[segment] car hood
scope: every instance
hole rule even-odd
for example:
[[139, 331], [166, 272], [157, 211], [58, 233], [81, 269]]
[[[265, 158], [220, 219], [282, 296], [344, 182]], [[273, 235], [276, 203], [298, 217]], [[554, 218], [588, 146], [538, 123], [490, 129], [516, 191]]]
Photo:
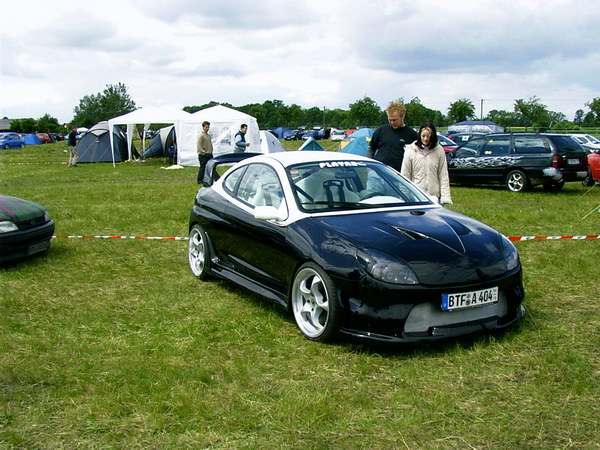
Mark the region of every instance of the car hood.
[[0, 221], [11, 221], [17, 223], [28, 221], [44, 215], [46, 210], [43, 206], [36, 203], [18, 198], [0, 194]]
[[495, 230], [471, 218], [443, 208], [427, 209], [364, 213], [339, 216], [324, 216], [316, 218], [327, 231], [326, 236], [335, 236], [358, 248], [375, 249], [385, 252], [408, 263], [418, 276], [420, 283], [426, 285], [455, 284], [469, 282], [478, 282], [498, 276], [507, 272], [501, 235]]

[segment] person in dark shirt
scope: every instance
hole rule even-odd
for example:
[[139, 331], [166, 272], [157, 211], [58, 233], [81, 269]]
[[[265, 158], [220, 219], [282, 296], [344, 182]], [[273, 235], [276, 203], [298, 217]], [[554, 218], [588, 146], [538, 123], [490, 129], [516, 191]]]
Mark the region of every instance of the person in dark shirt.
[[77, 144], [77, 127], [73, 125], [72, 129], [68, 135], [68, 143], [67, 141], [69, 152], [69, 156], [68, 167], [76, 167], [78, 156], [76, 148]]
[[413, 144], [419, 137], [417, 132], [411, 128], [405, 125], [406, 108], [402, 102], [398, 101], [392, 101], [386, 109], [388, 120], [388, 124], [381, 126], [373, 133], [366, 156], [384, 163], [393, 168], [399, 172], [401, 171], [405, 145]]

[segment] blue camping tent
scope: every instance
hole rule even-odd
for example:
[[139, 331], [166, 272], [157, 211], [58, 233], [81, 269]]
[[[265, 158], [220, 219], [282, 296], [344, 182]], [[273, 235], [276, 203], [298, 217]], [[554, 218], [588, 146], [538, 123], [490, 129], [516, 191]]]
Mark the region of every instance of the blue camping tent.
[[304, 150], [315, 151], [324, 151], [324, 148], [312, 137], [311, 137], [305, 141], [299, 149], [299, 150], [304, 151]]
[[153, 136], [148, 146], [144, 150], [142, 154], [142, 158], [159, 157], [164, 157], [168, 156], [173, 157], [173, 146], [176, 141], [175, 132], [175, 127], [171, 124], [170, 126], [162, 128]]
[[34, 133], [30, 133], [32, 134], [26, 134], [24, 137], [24, 143], [27, 145], [41, 145], [42, 143], [38, 136]]
[[[88, 130], [77, 143], [76, 149], [79, 156], [78, 163], [107, 162], [122, 162], [128, 160], [127, 138], [125, 134], [118, 125], [114, 126], [113, 131], [113, 142], [114, 154], [111, 148], [108, 121], [101, 121]], [[136, 156], [140, 156], [134, 146], [132, 146], [132, 154]]]
[[372, 136], [374, 132], [374, 130], [370, 128], [362, 128], [357, 130], [353, 133], [346, 137], [341, 143], [345, 143], [339, 152], [366, 156], [367, 150]]
[[269, 131], [273, 134], [279, 139], [283, 139], [288, 135], [290, 134], [292, 130], [290, 128], [281, 126]]

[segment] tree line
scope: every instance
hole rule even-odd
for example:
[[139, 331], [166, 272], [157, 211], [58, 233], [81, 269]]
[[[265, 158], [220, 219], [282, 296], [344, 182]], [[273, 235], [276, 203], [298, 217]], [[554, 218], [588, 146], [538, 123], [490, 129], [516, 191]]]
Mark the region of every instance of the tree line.
[[[291, 128], [320, 126], [346, 129], [361, 126], [375, 127], [387, 123], [387, 118], [384, 105], [383, 110], [371, 97], [366, 96], [348, 105], [348, 109], [319, 107], [304, 108], [296, 104], [286, 105], [283, 101], [275, 99], [263, 102], [237, 106], [227, 103], [213, 101], [199, 106], [186, 106], [182, 109], [191, 113], [219, 104], [239, 110], [256, 118], [261, 128], [271, 129], [280, 126], [286, 126]], [[494, 122], [505, 127], [523, 127], [565, 129], [600, 126], [600, 96], [583, 105], [589, 110], [578, 109], [572, 122], [562, 113], [550, 111], [540, 98], [534, 96], [527, 99], [515, 99], [513, 111], [490, 110], [483, 119]], [[95, 124], [132, 111], [136, 109], [135, 101], [129, 96], [128, 89], [122, 82], [115, 85], [108, 84], [102, 92], [84, 96], [74, 108], [74, 116], [70, 123], [89, 128]], [[477, 119], [475, 106], [471, 100], [462, 98], [450, 103], [446, 114], [425, 106], [417, 96], [407, 101], [400, 97], [407, 109], [406, 120], [409, 126], [418, 126], [428, 121], [439, 127], [443, 127], [458, 122]], [[19, 119], [11, 121], [11, 130], [18, 132], [66, 132], [66, 128], [54, 118], [47, 114], [39, 119]]]

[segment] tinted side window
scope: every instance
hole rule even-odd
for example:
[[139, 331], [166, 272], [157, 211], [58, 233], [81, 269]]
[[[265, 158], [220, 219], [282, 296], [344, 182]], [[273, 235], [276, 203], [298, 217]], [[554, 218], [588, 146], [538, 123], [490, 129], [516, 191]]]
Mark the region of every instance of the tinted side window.
[[562, 154], [568, 152], [580, 152], [584, 151], [583, 147], [576, 141], [569, 136], [553, 136], [549, 137], [557, 148], [557, 153]]
[[469, 157], [478, 156], [481, 149], [485, 141], [484, 139], [472, 139], [460, 147], [455, 151], [455, 157], [462, 158]]
[[540, 137], [520, 137], [516, 136], [515, 139], [515, 152], [520, 154], [543, 153], [551, 153], [548, 143], [544, 138]]
[[508, 155], [510, 148], [510, 137], [506, 136], [507, 137], [491, 137], [488, 141], [481, 153], [482, 156], [503, 155]]

